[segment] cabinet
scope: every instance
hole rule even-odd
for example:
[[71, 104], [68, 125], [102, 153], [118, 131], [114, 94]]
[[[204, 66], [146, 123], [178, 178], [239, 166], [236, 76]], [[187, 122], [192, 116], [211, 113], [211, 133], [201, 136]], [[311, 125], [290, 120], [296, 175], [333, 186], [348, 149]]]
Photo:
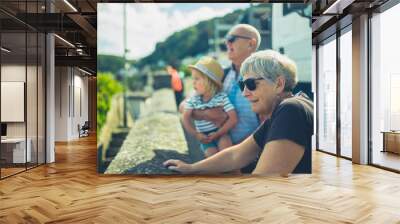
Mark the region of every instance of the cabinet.
[[390, 131], [388, 132], [382, 132], [383, 134], [383, 152], [390, 152], [400, 154], [400, 131]]
[[12, 163], [16, 164], [20, 163], [31, 162], [31, 156], [32, 158], [31, 150], [31, 146], [32, 144], [31, 139], [28, 138], [26, 142], [27, 142], [27, 147], [25, 152], [25, 138], [8, 138], [6, 139], [2, 139], [1, 142], [1, 149], [2, 151], [1, 156], [3, 160], [7, 163]]

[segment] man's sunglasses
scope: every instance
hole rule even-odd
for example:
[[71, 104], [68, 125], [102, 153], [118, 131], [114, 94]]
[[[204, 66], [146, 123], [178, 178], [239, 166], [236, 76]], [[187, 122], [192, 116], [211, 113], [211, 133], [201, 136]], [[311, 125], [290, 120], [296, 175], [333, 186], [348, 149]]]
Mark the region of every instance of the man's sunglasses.
[[239, 80], [238, 83], [240, 89], [243, 93], [245, 87], [250, 91], [254, 91], [256, 88], [256, 82], [257, 80], [261, 80], [264, 78], [249, 78], [247, 79], [243, 81], [244, 80]]
[[225, 38], [226, 42], [232, 43], [236, 41], [237, 38], [248, 39], [249, 39], [249, 40], [254, 38], [238, 35], [227, 35]]

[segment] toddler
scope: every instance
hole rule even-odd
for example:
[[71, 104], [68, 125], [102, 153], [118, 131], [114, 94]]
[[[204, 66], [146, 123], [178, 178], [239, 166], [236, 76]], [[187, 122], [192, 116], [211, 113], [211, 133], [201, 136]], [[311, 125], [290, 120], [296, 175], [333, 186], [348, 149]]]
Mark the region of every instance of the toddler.
[[[232, 142], [228, 133], [230, 129], [236, 125], [237, 120], [237, 116], [233, 106], [225, 93], [221, 92], [222, 86], [223, 70], [217, 61], [210, 57], [203, 57], [194, 65], [190, 65], [189, 68], [191, 69], [193, 81], [193, 86], [196, 94], [187, 100], [186, 99], [185, 110], [183, 114], [183, 126], [189, 133], [197, 138], [201, 143], [201, 148], [204, 153], [205, 157], [209, 157], [226, 148], [232, 145]], [[194, 120], [192, 117], [193, 110], [202, 110], [221, 106], [228, 115], [227, 121], [219, 128], [211, 122], [206, 120]]]

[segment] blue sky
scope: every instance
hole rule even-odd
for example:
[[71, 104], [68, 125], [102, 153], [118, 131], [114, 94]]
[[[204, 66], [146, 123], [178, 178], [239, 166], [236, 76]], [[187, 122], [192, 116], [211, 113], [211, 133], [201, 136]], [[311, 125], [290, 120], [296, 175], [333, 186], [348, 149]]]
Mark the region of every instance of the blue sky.
[[209, 5], [211, 7], [215, 9], [237, 8], [249, 7], [248, 6], [250, 5], [246, 3], [222, 3], [208, 4], [204, 3], [192, 4], [185, 4], [167, 3], [159, 3], [162, 4], [171, 4], [174, 6], [168, 9], [177, 10], [184, 11], [182, 10], [189, 11], [195, 10], [199, 8], [199, 6], [205, 5]]
[[[201, 21], [216, 17], [223, 16], [237, 9], [249, 7], [249, 3], [150, 3], [127, 3], [127, 31], [128, 29], [127, 43], [129, 51], [127, 57], [131, 59], [137, 59], [149, 55], [154, 49], [157, 42], [163, 41], [174, 32], [196, 24]], [[98, 34], [97, 39], [98, 53], [103, 54], [122, 55], [123, 51], [123, 39], [122, 35], [123, 25], [123, 3], [98, 3]]]

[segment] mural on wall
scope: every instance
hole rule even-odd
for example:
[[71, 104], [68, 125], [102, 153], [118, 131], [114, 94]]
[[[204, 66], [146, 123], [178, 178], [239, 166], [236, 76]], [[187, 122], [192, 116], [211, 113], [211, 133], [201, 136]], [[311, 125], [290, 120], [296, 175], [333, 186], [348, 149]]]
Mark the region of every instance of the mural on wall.
[[[97, 137], [98, 149], [98, 173], [110, 174], [212, 174], [221, 173], [236, 174], [274, 172], [266, 170], [255, 169], [256, 165], [265, 162], [261, 157], [265, 157], [264, 146], [274, 140], [280, 145], [280, 139], [292, 139], [290, 143], [304, 151], [304, 155], [294, 155], [297, 159], [289, 173], [311, 173], [311, 136], [313, 132], [313, 109], [311, 87], [311, 5], [302, 4], [198, 3], [182, 4], [98, 3]], [[278, 125], [282, 130], [270, 130], [269, 122], [280, 122], [279, 116], [295, 116], [285, 115], [271, 117], [266, 111], [274, 111], [286, 99], [298, 100], [306, 105], [302, 111], [304, 118]], [[261, 89], [270, 87], [263, 82], [275, 85], [278, 79], [284, 79], [286, 84], [269, 103], [264, 105], [245, 93], [268, 92]], [[228, 153], [235, 147], [245, 151], [247, 146], [242, 143], [250, 136], [260, 127], [254, 135], [256, 141], [252, 141], [247, 160], [229, 161]], [[263, 66], [254, 79], [254, 63], [248, 57], [276, 64], [272, 67]], [[294, 122], [298, 122], [295, 128], [301, 128], [295, 133], [288, 131]], [[247, 63], [248, 71], [240, 75], [240, 68]], [[265, 132], [276, 133], [274, 139], [267, 138]], [[282, 70], [268, 70], [277, 67]]]

